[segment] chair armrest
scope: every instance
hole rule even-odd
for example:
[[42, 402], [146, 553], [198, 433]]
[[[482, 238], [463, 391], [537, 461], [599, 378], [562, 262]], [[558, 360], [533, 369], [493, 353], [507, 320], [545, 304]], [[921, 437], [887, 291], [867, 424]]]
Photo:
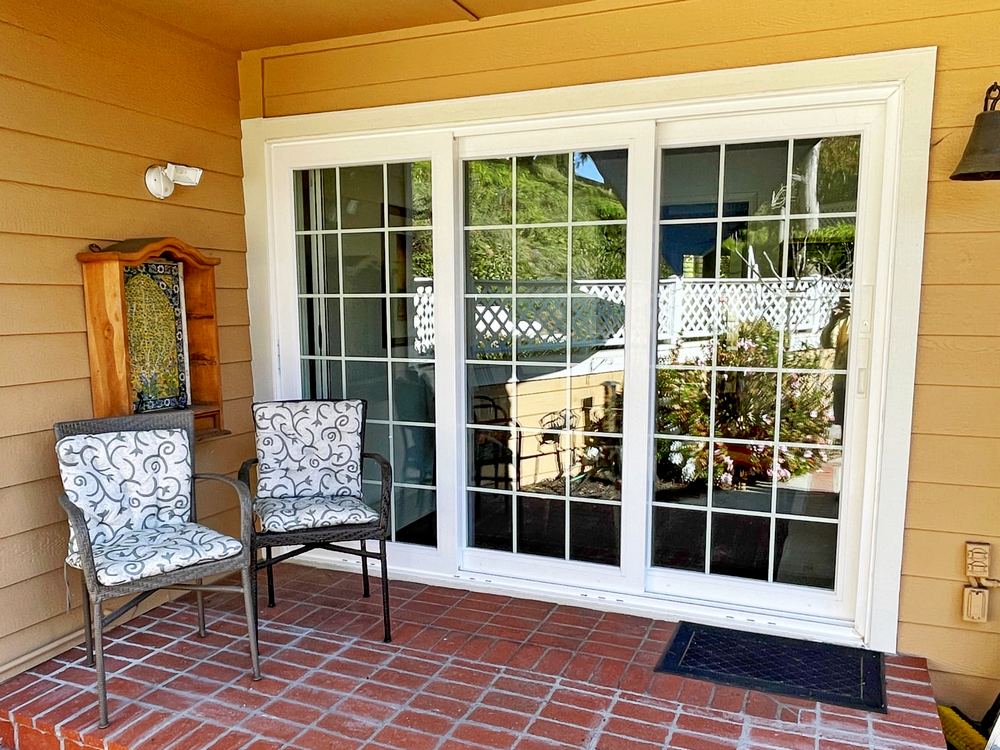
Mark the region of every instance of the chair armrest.
[[82, 570], [88, 589], [92, 592], [96, 592], [98, 583], [91, 539], [89, 535], [89, 531], [83, 511], [69, 499], [68, 494], [64, 491], [59, 494], [58, 502], [66, 513], [73, 533], [81, 563]]
[[253, 511], [252, 502], [248, 486], [245, 482], [222, 474], [214, 473], [196, 473], [193, 478], [198, 479], [219, 481], [229, 485], [236, 490], [240, 501], [241, 517], [241, 540], [244, 546], [244, 552], [249, 558], [253, 523]]
[[391, 509], [392, 475], [392, 469], [388, 460], [382, 454], [365, 452], [362, 458], [373, 460], [379, 465], [381, 473], [381, 499], [379, 517], [379, 525], [382, 530], [386, 530], [389, 526]]
[[239, 470], [238, 475], [239, 480], [249, 487], [250, 485], [250, 469], [259, 462], [257, 457], [247, 459], [243, 462]]

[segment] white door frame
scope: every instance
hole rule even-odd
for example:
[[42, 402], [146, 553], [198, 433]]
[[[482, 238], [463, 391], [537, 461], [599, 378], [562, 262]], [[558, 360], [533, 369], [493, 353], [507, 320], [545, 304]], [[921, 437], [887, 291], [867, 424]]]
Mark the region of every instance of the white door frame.
[[[869, 422], [868, 454], [870, 505], [862, 521], [861, 575], [858, 579], [856, 619], [850, 623], [807, 620], [753, 607], [718, 607], [680, 597], [657, 598], [646, 595], [459, 573], [457, 540], [464, 537], [458, 515], [439, 521], [439, 549], [429, 561], [390, 559], [398, 575], [576, 603], [600, 601], [602, 607], [672, 618], [685, 617], [843, 643], [860, 643], [889, 652], [895, 650], [921, 267], [935, 49], [923, 49], [493, 96], [353, 111], [243, 121], [244, 166], [255, 394], [258, 400], [282, 395], [278, 349], [289, 341], [280, 332], [279, 258], [279, 216], [291, 207], [272, 187], [285, 148], [297, 145], [313, 148], [338, 140], [394, 135], [413, 136], [453, 154], [455, 137], [605, 123], [725, 117], [738, 112], [795, 111], [806, 107], [871, 104], [884, 108], [886, 145], [879, 200], [881, 207], [879, 270], [888, 304], [872, 317], [873, 332], [885, 337], [886, 346], [874, 355], [868, 369], [871, 395], [882, 404]], [[457, 303], [461, 286], [457, 268], [439, 269], [437, 256], [434, 269], [439, 300], [450, 284], [449, 299]], [[439, 354], [439, 394], [458, 393], [463, 379], [458, 367], [442, 367]], [[434, 170], [434, 191], [454, 195], [458, 175]], [[449, 244], [455, 253], [456, 237], [438, 239], [437, 230], [442, 209], [435, 196], [435, 251]], [[459, 310], [451, 309], [449, 332], [455, 335]], [[439, 307], [439, 331], [443, 336], [449, 324]], [[439, 492], [445, 491], [445, 477], [439, 473]], [[449, 488], [458, 497], [462, 484]]]

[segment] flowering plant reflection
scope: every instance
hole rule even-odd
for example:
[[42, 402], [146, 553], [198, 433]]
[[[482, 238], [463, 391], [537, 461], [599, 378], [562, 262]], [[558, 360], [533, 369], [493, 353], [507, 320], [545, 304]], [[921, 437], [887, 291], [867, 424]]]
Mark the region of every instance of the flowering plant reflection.
[[[715, 403], [715, 434], [762, 442], [766, 444], [716, 442], [712, 458], [714, 486], [726, 489], [768, 481], [775, 473], [779, 482], [818, 470], [826, 461], [826, 452], [818, 448], [811, 450], [780, 448], [774, 461], [771, 445], [776, 431], [777, 395], [775, 375], [734, 368], [774, 366], [781, 334], [766, 321], [741, 322], [718, 339]], [[709, 435], [712, 396], [709, 372], [688, 369], [658, 369], [657, 374], [656, 430], [659, 434], [697, 437]], [[834, 419], [824, 373], [784, 373], [781, 386], [780, 441], [791, 443], [827, 443]], [[706, 441], [660, 440], [657, 449], [657, 473], [660, 481], [687, 484], [709, 480], [709, 459]], [[822, 352], [803, 352], [797, 366], [805, 369], [822, 367]], [[691, 364], [705, 366], [711, 363], [711, 344], [707, 344]], [[678, 352], [671, 352], [665, 361], [678, 361]]]

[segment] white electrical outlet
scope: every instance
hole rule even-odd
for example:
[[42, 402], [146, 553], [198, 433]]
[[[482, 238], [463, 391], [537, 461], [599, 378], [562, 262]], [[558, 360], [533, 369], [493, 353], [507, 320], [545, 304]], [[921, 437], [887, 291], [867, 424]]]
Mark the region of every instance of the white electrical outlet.
[[968, 586], [964, 588], [963, 597], [963, 620], [971, 622], [986, 622], [988, 618], [988, 605], [989, 589]]
[[990, 544], [985, 542], [966, 542], [966, 576], [971, 577], [989, 577], [990, 565]]

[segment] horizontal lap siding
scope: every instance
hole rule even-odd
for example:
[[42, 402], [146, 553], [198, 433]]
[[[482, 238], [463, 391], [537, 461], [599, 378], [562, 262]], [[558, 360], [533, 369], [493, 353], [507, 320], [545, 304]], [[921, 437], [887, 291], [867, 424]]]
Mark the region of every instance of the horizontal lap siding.
[[[143, 18], [101, 3], [13, 0], [0, 6], [0, 153], [4, 154], [0, 183], [0, 414], [0, 518], [0, 678], [46, 656], [45, 647], [57, 643], [82, 625], [78, 608], [66, 615], [62, 567], [67, 531], [66, 517], [56, 503], [60, 487], [53, 452], [52, 423], [92, 415], [81, 271], [75, 253], [132, 237], [176, 235], [223, 261], [216, 269], [225, 420], [233, 435], [198, 445], [197, 469], [231, 473], [252, 449], [249, 424], [250, 366], [236, 57]], [[169, 161], [197, 165], [206, 171], [197, 189], [179, 188], [168, 201], [157, 201], [144, 189], [143, 174], [148, 165]], [[218, 528], [236, 530], [233, 495], [208, 485], [198, 493], [202, 520]], [[72, 573], [74, 608], [79, 605], [78, 576]]]
[[993, 622], [981, 626], [960, 619], [962, 544], [969, 537], [995, 541], [995, 575], [1000, 573], [1000, 269], [1000, 183], [957, 183], [947, 180], [967, 140], [986, 87], [996, 78], [1000, 46], [984, 43], [984, 29], [1000, 28], [1000, 1], [977, 0], [946, 4], [923, 0], [894, 0], [882, 3], [854, 0], [836, 3], [747, 3], [740, 0], [689, 0], [685, 2], [598, 0], [589, 3], [426, 29], [379, 34], [244, 53], [240, 71], [242, 116], [247, 118], [339, 110], [803, 60], [931, 45], [938, 46], [924, 268], [899, 649], [929, 656], [939, 696], [978, 715], [1000, 688], [1000, 595], [992, 605]]

